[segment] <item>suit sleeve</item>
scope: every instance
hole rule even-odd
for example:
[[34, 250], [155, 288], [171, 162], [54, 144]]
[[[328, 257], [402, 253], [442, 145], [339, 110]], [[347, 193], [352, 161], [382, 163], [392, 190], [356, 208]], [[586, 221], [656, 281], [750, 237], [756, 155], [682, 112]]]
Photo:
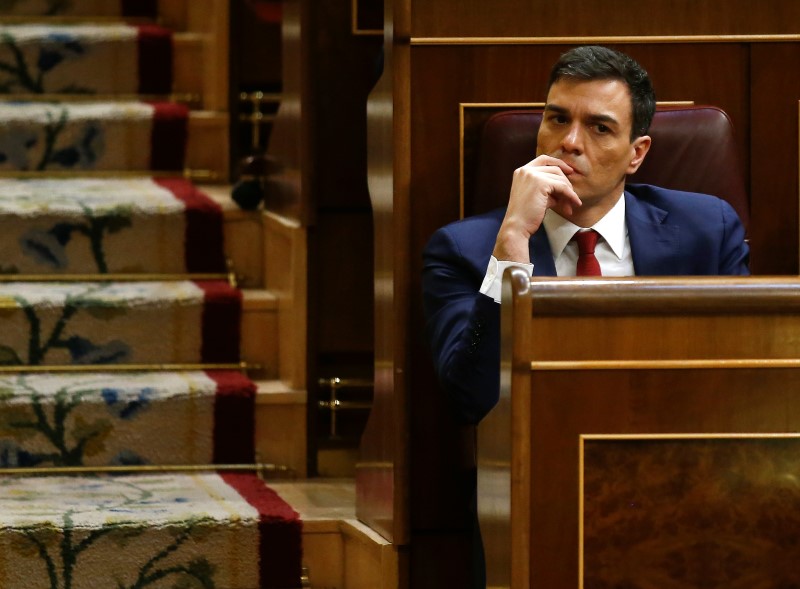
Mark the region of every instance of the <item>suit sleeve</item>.
[[439, 380], [458, 418], [465, 423], [476, 423], [495, 406], [499, 394], [499, 354], [500, 306], [489, 297], [479, 292], [486, 268], [470, 261], [464, 256], [452, 235], [444, 228], [434, 233], [423, 254], [423, 300], [426, 319], [426, 332]]
[[745, 230], [737, 214], [728, 202], [720, 201], [722, 209], [723, 234], [721, 243], [719, 275], [749, 275], [749, 247], [745, 240]]

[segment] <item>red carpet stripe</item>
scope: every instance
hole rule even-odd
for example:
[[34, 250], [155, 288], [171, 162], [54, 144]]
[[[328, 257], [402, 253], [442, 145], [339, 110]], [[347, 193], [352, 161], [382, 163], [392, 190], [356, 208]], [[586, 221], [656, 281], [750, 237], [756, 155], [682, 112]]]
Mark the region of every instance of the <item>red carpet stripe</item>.
[[206, 373], [217, 385], [214, 416], [214, 450], [213, 463], [218, 464], [246, 464], [255, 462], [255, 442], [254, 421], [256, 385], [242, 373], [235, 371], [209, 371]]
[[138, 30], [138, 54], [139, 82], [138, 93], [144, 94], [166, 95], [172, 93], [173, 67], [173, 40], [171, 31], [156, 25], [139, 25]]
[[204, 305], [202, 315], [202, 343], [201, 354], [202, 362], [209, 363], [234, 363], [239, 361], [240, 328], [242, 300], [240, 291], [232, 287], [226, 281], [197, 281], [196, 283], [204, 292]]
[[153, 103], [154, 110], [151, 143], [151, 169], [163, 171], [178, 171], [183, 170], [185, 157], [188, 131], [188, 120], [189, 110], [186, 105], [171, 103]]
[[170, 191], [186, 205], [185, 263], [188, 272], [226, 272], [226, 266], [224, 253], [223, 216], [221, 207], [209, 197], [197, 189], [190, 181], [180, 178], [154, 179], [157, 184]]
[[297, 513], [272, 490], [267, 487], [257, 476], [251, 474], [225, 473], [220, 476], [260, 513], [259, 529], [260, 533], [260, 584], [262, 589], [285, 589], [301, 587], [302, 546], [301, 542], [302, 524]]

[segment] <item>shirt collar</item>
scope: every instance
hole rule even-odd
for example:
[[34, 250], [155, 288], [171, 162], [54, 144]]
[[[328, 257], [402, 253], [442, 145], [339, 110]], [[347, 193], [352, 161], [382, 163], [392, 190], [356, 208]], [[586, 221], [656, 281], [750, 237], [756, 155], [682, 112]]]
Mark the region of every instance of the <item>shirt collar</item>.
[[[625, 222], [625, 199], [623, 194], [611, 210], [591, 228], [600, 234], [618, 258], [622, 260], [627, 234]], [[547, 209], [543, 222], [548, 238], [552, 254], [555, 259], [559, 257], [580, 227], [567, 220], [551, 209]]]

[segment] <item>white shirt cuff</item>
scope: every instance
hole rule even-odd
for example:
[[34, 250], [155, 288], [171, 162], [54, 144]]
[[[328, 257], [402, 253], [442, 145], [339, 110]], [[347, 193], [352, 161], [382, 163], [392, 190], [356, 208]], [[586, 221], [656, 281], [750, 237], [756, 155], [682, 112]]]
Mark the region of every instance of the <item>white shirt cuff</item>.
[[480, 293], [490, 297], [497, 303], [501, 303], [502, 285], [502, 276], [506, 268], [513, 266], [523, 268], [531, 277], [533, 273], [533, 264], [528, 264], [510, 261], [499, 261], [493, 256], [491, 256], [483, 282], [480, 288]]

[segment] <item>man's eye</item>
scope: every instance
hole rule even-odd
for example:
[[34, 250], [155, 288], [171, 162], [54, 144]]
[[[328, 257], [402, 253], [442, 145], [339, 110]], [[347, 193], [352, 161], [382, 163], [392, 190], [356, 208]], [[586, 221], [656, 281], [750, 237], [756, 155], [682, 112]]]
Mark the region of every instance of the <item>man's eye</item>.
[[610, 128], [603, 124], [598, 124], [597, 126], [596, 124], [597, 131], [602, 134], [610, 133], [611, 129]]

